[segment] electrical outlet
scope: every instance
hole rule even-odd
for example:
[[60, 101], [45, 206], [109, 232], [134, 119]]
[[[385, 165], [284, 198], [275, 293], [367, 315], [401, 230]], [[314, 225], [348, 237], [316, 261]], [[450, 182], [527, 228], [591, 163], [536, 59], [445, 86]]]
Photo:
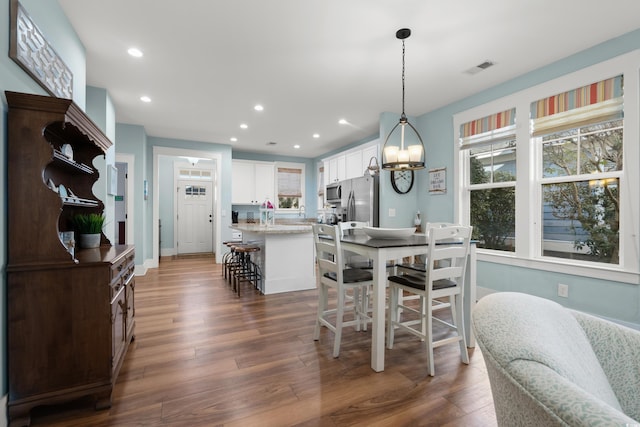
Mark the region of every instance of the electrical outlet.
[[569, 286], [566, 284], [558, 283], [558, 296], [561, 297], [568, 298], [569, 294]]
[[396, 209], [394, 208], [389, 208], [389, 217], [395, 217], [396, 215]]

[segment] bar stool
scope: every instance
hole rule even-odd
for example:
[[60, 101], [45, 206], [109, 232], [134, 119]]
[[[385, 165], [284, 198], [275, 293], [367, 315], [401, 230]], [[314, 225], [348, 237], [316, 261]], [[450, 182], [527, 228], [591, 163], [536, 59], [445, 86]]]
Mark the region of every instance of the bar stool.
[[242, 242], [236, 241], [224, 241], [223, 244], [227, 246], [230, 250], [223, 256], [222, 261], [223, 266], [221, 274], [223, 274], [224, 278], [231, 281], [231, 271], [238, 262], [238, 255], [235, 250], [237, 246], [242, 244]]
[[240, 282], [247, 281], [253, 284], [255, 288], [262, 293], [262, 276], [260, 267], [251, 258], [251, 254], [260, 251], [260, 247], [252, 244], [242, 244], [240, 245], [234, 245], [234, 250], [237, 255], [237, 263], [233, 265], [231, 272], [232, 273], [231, 280], [234, 291], [240, 296]]

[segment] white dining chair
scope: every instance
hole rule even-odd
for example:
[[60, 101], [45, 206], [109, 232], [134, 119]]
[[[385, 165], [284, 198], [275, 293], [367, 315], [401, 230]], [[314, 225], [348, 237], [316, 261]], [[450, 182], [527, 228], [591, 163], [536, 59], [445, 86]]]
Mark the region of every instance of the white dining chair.
[[[320, 326], [325, 326], [334, 333], [333, 357], [339, 357], [342, 328], [355, 326], [356, 330], [366, 329], [366, 324], [372, 321], [367, 307], [369, 290], [373, 283], [372, 270], [356, 268], [345, 268], [344, 255], [340, 242], [341, 234], [339, 226], [324, 224], [313, 224], [313, 230], [318, 268], [317, 280], [318, 284], [318, 304], [315, 329], [313, 337], [317, 342], [320, 338]], [[329, 289], [334, 289], [336, 296], [335, 304], [330, 303]], [[345, 320], [345, 315], [349, 315], [350, 320]], [[347, 292], [352, 292], [352, 296], [348, 296]]]
[[[396, 330], [410, 332], [425, 342], [427, 352], [429, 376], [434, 376], [435, 372], [433, 349], [444, 345], [459, 342], [461, 359], [464, 364], [469, 364], [464, 328], [463, 313], [463, 303], [464, 287], [467, 259], [469, 252], [472, 227], [457, 225], [430, 228], [428, 239], [428, 251], [426, 255], [426, 267], [424, 273], [413, 271], [388, 277], [390, 299], [387, 320], [387, 347], [392, 350]], [[433, 339], [433, 321], [445, 326], [449, 333], [445, 338]], [[400, 293], [417, 295], [419, 299], [418, 307], [407, 304], [407, 298], [398, 298]], [[451, 320], [433, 316], [433, 312], [442, 308], [450, 308]]]
[[[395, 275], [404, 274], [415, 274], [417, 273], [423, 275], [426, 273], [427, 259], [427, 253], [414, 256], [412, 260], [404, 260], [401, 262], [395, 264]], [[456, 224], [445, 222], [427, 222], [425, 225], [425, 234], [428, 238], [430, 229], [435, 228], [440, 228]], [[413, 294], [404, 296], [402, 290], [400, 293], [399, 298], [403, 299], [407, 301], [419, 299], [419, 296]], [[433, 308], [436, 309], [448, 308], [446, 304], [439, 303]], [[425, 332], [423, 328], [423, 335]]]

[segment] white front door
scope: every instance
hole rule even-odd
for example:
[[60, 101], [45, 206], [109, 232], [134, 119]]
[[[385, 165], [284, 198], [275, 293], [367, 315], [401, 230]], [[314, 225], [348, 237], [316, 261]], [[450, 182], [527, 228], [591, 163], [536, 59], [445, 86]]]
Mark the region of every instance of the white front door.
[[178, 254], [213, 252], [213, 208], [212, 185], [212, 181], [184, 180], [178, 180], [178, 211], [176, 224], [178, 228], [178, 246], [177, 250]]

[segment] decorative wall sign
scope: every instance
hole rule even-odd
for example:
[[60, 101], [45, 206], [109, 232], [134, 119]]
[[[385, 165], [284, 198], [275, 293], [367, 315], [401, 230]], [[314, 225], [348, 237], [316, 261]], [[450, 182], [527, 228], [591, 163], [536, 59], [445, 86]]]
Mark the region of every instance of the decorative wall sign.
[[118, 185], [118, 169], [113, 165], [108, 165], [107, 170], [107, 193], [110, 195], [117, 195]]
[[440, 168], [429, 169], [429, 193], [446, 194], [446, 170], [445, 166]]
[[9, 56], [49, 93], [54, 96], [61, 98], [72, 99], [73, 83], [73, 75], [71, 71], [61, 59], [26, 12], [18, 0], [11, 0], [11, 14], [10, 47]]

